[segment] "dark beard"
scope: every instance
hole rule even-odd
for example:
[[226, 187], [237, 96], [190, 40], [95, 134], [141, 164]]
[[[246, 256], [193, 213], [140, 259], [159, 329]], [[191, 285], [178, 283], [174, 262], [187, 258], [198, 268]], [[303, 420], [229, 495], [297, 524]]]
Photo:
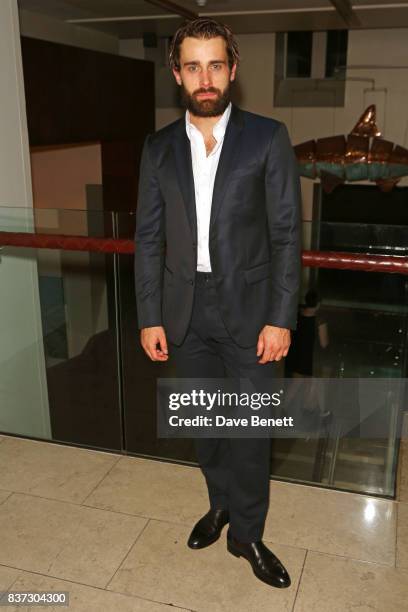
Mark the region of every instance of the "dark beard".
[[[223, 114], [230, 102], [231, 96], [231, 81], [224, 91], [211, 87], [206, 89], [202, 88], [197, 90], [192, 94], [188, 93], [183, 84], [181, 86], [181, 100], [184, 107], [195, 116], [202, 117], [215, 117]], [[217, 98], [199, 101], [195, 96], [201, 93], [209, 93], [209, 92], [217, 94]]]

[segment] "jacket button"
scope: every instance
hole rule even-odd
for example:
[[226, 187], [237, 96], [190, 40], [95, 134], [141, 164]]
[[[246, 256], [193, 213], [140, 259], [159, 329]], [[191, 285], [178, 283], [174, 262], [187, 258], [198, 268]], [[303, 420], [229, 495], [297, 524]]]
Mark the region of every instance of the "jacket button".
[[188, 283], [189, 281], [189, 284], [193, 285], [194, 284], [194, 280], [193, 279], [189, 279]]

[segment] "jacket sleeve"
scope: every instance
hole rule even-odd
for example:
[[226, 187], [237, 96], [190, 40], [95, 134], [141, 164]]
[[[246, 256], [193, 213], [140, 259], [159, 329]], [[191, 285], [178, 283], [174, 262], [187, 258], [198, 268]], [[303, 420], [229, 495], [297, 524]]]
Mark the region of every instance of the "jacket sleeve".
[[150, 156], [150, 135], [148, 135], [144, 144], [140, 166], [136, 220], [134, 269], [135, 277], [135, 288], [139, 329], [147, 327], [162, 325], [161, 309], [162, 291], [162, 276], [164, 256], [164, 201], [160, 189], [156, 171]]
[[270, 243], [272, 280], [272, 291], [269, 314], [266, 324], [295, 330], [297, 322], [298, 298], [301, 274], [301, 189], [298, 163], [291, 143], [286, 125], [280, 122], [272, 138], [267, 156], [265, 178], [266, 202]]

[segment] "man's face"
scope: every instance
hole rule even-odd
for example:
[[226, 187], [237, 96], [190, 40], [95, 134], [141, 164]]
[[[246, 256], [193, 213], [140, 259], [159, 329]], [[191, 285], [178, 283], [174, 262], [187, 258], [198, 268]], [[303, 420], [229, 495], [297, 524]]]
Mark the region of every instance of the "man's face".
[[187, 109], [194, 115], [202, 117], [212, 117], [220, 115], [224, 112], [230, 101], [230, 90], [231, 82], [235, 80], [236, 65], [229, 69], [226, 41], [221, 37], [206, 39], [199, 39], [187, 36], [183, 41], [180, 47], [180, 71], [172, 70], [177, 82], [182, 87], [182, 100]]

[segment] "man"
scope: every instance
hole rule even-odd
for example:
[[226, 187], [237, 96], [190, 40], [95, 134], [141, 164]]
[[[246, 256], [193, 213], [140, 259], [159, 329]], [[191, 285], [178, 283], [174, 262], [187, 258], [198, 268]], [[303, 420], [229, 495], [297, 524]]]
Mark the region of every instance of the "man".
[[[147, 137], [142, 155], [135, 237], [135, 281], [141, 344], [152, 361], [174, 360], [178, 376], [197, 378], [247, 377], [253, 380], [272, 377], [275, 363], [287, 354], [290, 343], [290, 329], [295, 329], [300, 266], [300, 182], [296, 160], [286, 127], [282, 122], [243, 111], [230, 102], [231, 85], [235, 79], [239, 56], [237, 44], [228, 28], [211, 19], [199, 18], [181, 27], [174, 36], [170, 52], [170, 63], [186, 109], [186, 116]], [[233, 555], [246, 557], [258, 579], [277, 587], [289, 587], [290, 579], [286, 569], [262, 541], [269, 496], [270, 439], [195, 439], [195, 448], [208, 488], [210, 509], [194, 527], [187, 544], [198, 550], [219, 539], [222, 528], [228, 523], [227, 548]]]

